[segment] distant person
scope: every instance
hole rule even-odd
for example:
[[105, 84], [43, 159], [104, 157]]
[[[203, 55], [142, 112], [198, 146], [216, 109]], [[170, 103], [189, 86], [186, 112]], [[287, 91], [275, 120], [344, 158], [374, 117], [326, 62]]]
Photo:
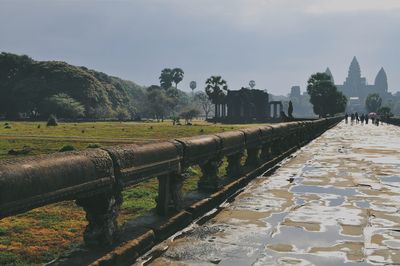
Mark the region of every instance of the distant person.
[[369, 118], [367, 114], [365, 117], [365, 124], [368, 124]]
[[351, 125], [353, 125], [355, 118], [355, 116], [353, 112], [351, 115]]
[[364, 120], [365, 118], [364, 114], [361, 114], [360, 121], [361, 119], [361, 124], [363, 125], [364, 124]]
[[375, 119], [375, 122], [376, 126], [379, 126], [379, 123], [380, 121], [378, 117]]
[[373, 115], [371, 118], [371, 123], [374, 124], [375, 124], [375, 117]]
[[356, 112], [355, 115], [356, 124], [358, 124], [360, 120], [359, 119], [358, 112]]
[[347, 125], [348, 121], [348, 118], [349, 116], [346, 112], [345, 117], [345, 122]]

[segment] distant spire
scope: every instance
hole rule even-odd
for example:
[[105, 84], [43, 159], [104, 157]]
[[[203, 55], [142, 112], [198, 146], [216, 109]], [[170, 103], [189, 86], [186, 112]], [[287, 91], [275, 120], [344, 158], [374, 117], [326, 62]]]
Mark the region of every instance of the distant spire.
[[327, 69], [325, 71], [326, 74], [330, 76], [332, 82], [334, 83], [334, 79], [330, 69], [329, 68], [328, 66]]
[[383, 67], [382, 67], [378, 73], [375, 79], [375, 84], [376, 88], [383, 92], [387, 92], [388, 91], [388, 87], [387, 76], [385, 71]]
[[348, 77], [351, 80], [357, 80], [361, 79], [361, 72], [359, 64], [357, 59], [356, 56], [354, 56], [349, 68]]

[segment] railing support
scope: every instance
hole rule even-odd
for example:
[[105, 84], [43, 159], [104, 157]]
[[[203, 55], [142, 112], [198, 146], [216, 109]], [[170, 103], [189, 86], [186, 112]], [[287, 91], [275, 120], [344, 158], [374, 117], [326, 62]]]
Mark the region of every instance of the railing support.
[[182, 189], [184, 180], [184, 176], [180, 174], [175, 173], [173, 174], [169, 174], [158, 177], [159, 184], [158, 189], [157, 205], [156, 209], [158, 214], [163, 216], [167, 216], [172, 209], [177, 210], [181, 210], [183, 205], [183, 198]]
[[207, 162], [203, 164], [199, 164], [200, 167], [202, 172], [202, 176], [198, 182], [198, 187], [200, 190], [207, 191], [215, 191], [220, 186], [218, 177], [217, 175], [219, 166], [221, 165], [221, 160], [216, 158], [217, 159], [207, 161]]
[[86, 213], [86, 219], [88, 220], [88, 224], [85, 229], [84, 234], [84, 241], [87, 246], [103, 246], [112, 244], [118, 230], [117, 218], [120, 207], [122, 203], [122, 196], [120, 192], [113, 193], [106, 193], [87, 198], [76, 199], [76, 204], [82, 207]]
[[228, 161], [227, 172], [227, 176], [231, 178], [237, 178], [241, 176], [242, 170], [241, 160], [243, 156], [243, 152], [239, 152], [239, 153], [228, 156], [227, 157]]
[[250, 167], [258, 167], [256, 166], [260, 165], [260, 149], [258, 148], [253, 148], [251, 149], [247, 149], [247, 156], [245, 164], [245, 166]]

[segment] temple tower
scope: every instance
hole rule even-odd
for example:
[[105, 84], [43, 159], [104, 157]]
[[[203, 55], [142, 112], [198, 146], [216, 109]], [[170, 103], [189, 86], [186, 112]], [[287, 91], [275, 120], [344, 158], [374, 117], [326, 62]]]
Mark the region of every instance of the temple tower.
[[383, 67], [382, 67], [378, 73], [375, 79], [375, 86], [378, 91], [381, 92], [387, 93], [388, 91], [388, 87], [387, 76], [385, 71]]
[[345, 94], [351, 96], [359, 95], [364, 93], [362, 88], [365, 88], [366, 84], [366, 79], [362, 77], [361, 76], [361, 72], [359, 64], [357, 58], [354, 56], [349, 68], [348, 75], [345, 82], [344, 81]]

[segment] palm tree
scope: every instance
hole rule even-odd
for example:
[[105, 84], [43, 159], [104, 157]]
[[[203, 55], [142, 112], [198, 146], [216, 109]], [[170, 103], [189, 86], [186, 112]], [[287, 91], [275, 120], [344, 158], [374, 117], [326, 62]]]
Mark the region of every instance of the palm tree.
[[166, 68], [161, 71], [161, 74], [159, 78], [160, 82], [160, 86], [165, 90], [171, 87], [172, 85], [172, 81], [173, 81], [172, 77], [173, 70], [170, 69], [170, 68]]
[[219, 116], [218, 115], [218, 112], [219, 106], [223, 101], [225, 97], [226, 93], [228, 89], [227, 82], [220, 76], [212, 76], [206, 80], [206, 86], [205, 91], [209, 98], [215, 106], [215, 117]]
[[175, 88], [177, 88], [177, 84], [183, 80], [184, 75], [184, 71], [180, 68], [174, 68], [173, 70], [172, 68], [171, 74], [171, 78], [172, 80], [175, 84]]

